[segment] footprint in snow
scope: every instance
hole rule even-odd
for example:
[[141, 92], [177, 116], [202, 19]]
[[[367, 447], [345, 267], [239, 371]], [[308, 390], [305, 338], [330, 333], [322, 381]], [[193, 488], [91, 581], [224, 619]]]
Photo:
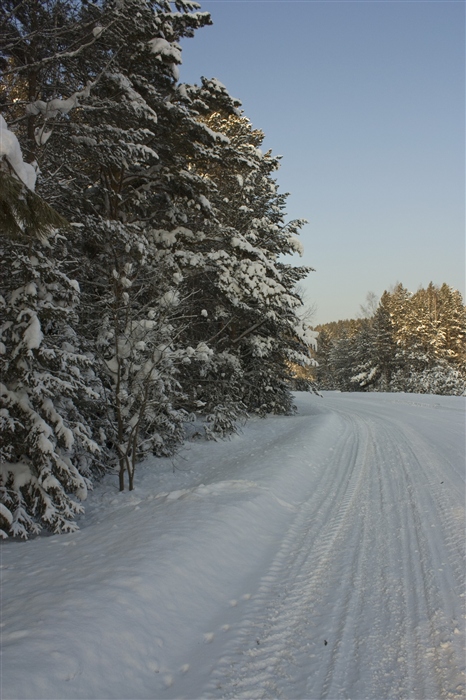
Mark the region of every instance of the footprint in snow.
[[204, 641], [205, 643], [209, 643], [213, 641], [215, 635], [213, 634], [215, 633], [206, 633], [202, 636], [204, 637]]

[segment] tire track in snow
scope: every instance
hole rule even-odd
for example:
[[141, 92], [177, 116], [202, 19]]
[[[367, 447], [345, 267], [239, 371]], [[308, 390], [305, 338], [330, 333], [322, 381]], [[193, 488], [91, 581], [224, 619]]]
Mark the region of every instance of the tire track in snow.
[[[464, 654], [459, 633], [463, 612], [456, 601], [460, 601], [462, 587], [461, 564], [464, 560], [460, 553], [449, 546], [447, 541], [455, 529], [432, 494], [433, 481], [426, 468], [432, 459], [412, 437], [408, 440], [403, 431], [391, 425], [389, 432], [385, 425], [378, 432], [385, 432], [385, 454], [391, 450], [399, 466], [398, 477], [402, 482], [406, 497], [402, 502], [400, 529], [403, 558], [403, 594], [405, 606], [405, 634], [407, 651], [409, 655], [410, 687], [405, 690], [411, 697], [426, 698], [455, 697], [463, 689], [461, 673], [457, 674], [456, 684], [449, 688], [451, 669], [464, 669]], [[438, 471], [434, 480], [438, 482]]]
[[[282, 697], [281, 686], [290, 687], [290, 673], [295, 672], [294, 685], [302, 688], [309, 671], [299, 658], [302, 638], [310, 638], [306, 660], [313, 657], [312, 645], [329, 646], [325, 657], [332, 658], [331, 644], [324, 645], [323, 631], [317, 642], [309, 628], [319, 591], [326, 586], [334, 557], [334, 550], [339, 550], [345, 542], [348, 512], [358, 510], [358, 494], [364, 482], [369, 461], [366, 454], [367, 442], [355, 429], [354, 418], [345, 417], [341, 420], [343, 431], [327, 462], [322, 465], [322, 475], [315, 492], [302, 506], [298, 515], [284, 538], [280, 549], [256, 596], [248, 617], [239, 633], [240, 641], [239, 657], [234, 648], [213, 675], [214, 688], [208, 689], [206, 697], [228, 697]], [[351, 570], [353, 579], [357, 577], [360, 550], [355, 545], [361, 535], [360, 526], [352, 531], [353, 546], [347, 549], [352, 560], [347, 562], [346, 571]], [[339, 613], [335, 615], [340, 627], [344, 627], [345, 601]], [[342, 578], [340, 584], [344, 601], [347, 581]], [[344, 465], [339, 471], [333, 471], [333, 465]], [[295, 697], [304, 697], [301, 691]]]
[[457, 601], [462, 559], [458, 560], [458, 525], [449, 518], [447, 504], [433, 499], [427, 486], [438, 478], [438, 472], [427, 473], [426, 450], [419, 440], [408, 439], [400, 429], [382, 419], [337, 411], [343, 430], [329, 460], [322, 466], [323, 472], [313, 495], [305, 502], [282, 541], [282, 545], [247, 612], [247, 616], [213, 675], [204, 697], [243, 698], [347, 698], [434, 699], [464, 697], [463, 673], [464, 653], [461, 643], [462, 613]]
[[447, 489], [450, 493], [456, 490], [457, 480], [453, 481], [446, 467], [449, 467], [452, 474], [456, 474], [456, 465], [452, 464], [432, 446], [427, 450], [425, 445], [419, 441], [415, 433], [411, 430], [405, 436], [406, 428], [404, 428], [400, 439], [404, 444], [404, 448], [411, 461], [422, 475], [427, 488], [423, 491], [426, 501], [426, 512], [434, 512], [440, 522], [439, 533], [443, 538], [443, 546], [449, 553], [449, 562], [454, 572], [456, 583], [456, 588], [460, 588], [464, 580], [464, 570], [462, 566], [465, 552], [464, 532], [465, 524], [464, 499], [464, 491], [457, 493], [456, 503], [452, 508], [452, 503], [446, 497]]

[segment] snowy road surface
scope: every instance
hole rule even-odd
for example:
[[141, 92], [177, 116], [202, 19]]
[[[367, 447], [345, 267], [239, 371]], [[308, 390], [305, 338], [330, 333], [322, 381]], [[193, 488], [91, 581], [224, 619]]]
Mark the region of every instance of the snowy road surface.
[[80, 532], [25, 542], [6, 542], [2, 548], [2, 700], [38, 699], [249, 698], [388, 700], [464, 698], [465, 406], [464, 398], [397, 394], [344, 394], [328, 392], [322, 397], [297, 394], [298, 416], [251, 420], [242, 433], [226, 443], [191, 443], [174, 463], [158, 459], [140, 466], [135, 492], [118, 494], [115, 477], [109, 477], [92, 495]]

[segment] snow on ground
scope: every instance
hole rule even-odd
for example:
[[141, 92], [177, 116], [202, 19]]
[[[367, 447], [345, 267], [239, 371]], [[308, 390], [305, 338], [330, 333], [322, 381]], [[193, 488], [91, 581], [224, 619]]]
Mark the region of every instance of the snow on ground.
[[250, 420], [241, 434], [220, 443], [190, 443], [174, 461], [151, 459], [138, 468], [135, 492], [118, 494], [116, 477], [107, 477], [91, 496], [80, 532], [25, 542], [7, 541], [2, 545], [2, 696], [3, 700], [231, 698], [430, 700], [464, 697], [464, 533], [465, 399], [457, 397], [393, 394], [344, 394], [328, 392], [322, 398], [298, 393], [298, 416]]

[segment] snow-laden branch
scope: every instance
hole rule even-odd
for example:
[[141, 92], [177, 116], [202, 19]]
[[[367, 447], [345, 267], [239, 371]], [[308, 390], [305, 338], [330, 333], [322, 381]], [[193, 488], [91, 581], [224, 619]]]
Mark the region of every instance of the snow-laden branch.
[[74, 93], [68, 98], [55, 98], [47, 102], [39, 99], [27, 104], [25, 111], [25, 117], [32, 116], [43, 115], [44, 119], [42, 126], [36, 128], [34, 132], [35, 140], [38, 145], [44, 145], [47, 141], [52, 133], [52, 129], [46, 130], [47, 120], [52, 119], [60, 115], [65, 115], [75, 108], [79, 105], [79, 98], [85, 98], [89, 97], [91, 89], [94, 86], [95, 82], [88, 81], [85, 87], [81, 90]]
[[29, 116], [42, 114], [47, 119], [52, 118], [60, 114], [66, 114], [74, 108], [78, 106], [78, 98], [83, 97], [89, 97], [91, 88], [93, 84], [90, 80], [88, 82], [83, 90], [74, 93], [67, 99], [55, 98], [47, 102], [41, 100], [37, 100], [28, 104], [26, 107], [26, 114]]
[[99, 25], [95, 27], [92, 32], [93, 38], [88, 42], [80, 45], [77, 49], [70, 51], [57, 52], [50, 56], [42, 58], [38, 61], [31, 63], [27, 63], [23, 65], [12, 68], [3, 72], [4, 77], [10, 74], [25, 72], [40, 66], [44, 66], [55, 61], [61, 60], [68, 58], [74, 58], [82, 53], [86, 49], [93, 45], [101, 37], [105, 30], [109, 28], [114, 22], [111, 22], [106, 28]]
[[36, 179], [36, 171], [33, 165], [28, 163], [24, 162], [19, 142], [15, 134], [9, 130], [5, 119], [0, 114], [0, 169], [5, 169], [2, 165], [6, 162], [6, 169], [10, 171], [31, 190], [34, 191]]

